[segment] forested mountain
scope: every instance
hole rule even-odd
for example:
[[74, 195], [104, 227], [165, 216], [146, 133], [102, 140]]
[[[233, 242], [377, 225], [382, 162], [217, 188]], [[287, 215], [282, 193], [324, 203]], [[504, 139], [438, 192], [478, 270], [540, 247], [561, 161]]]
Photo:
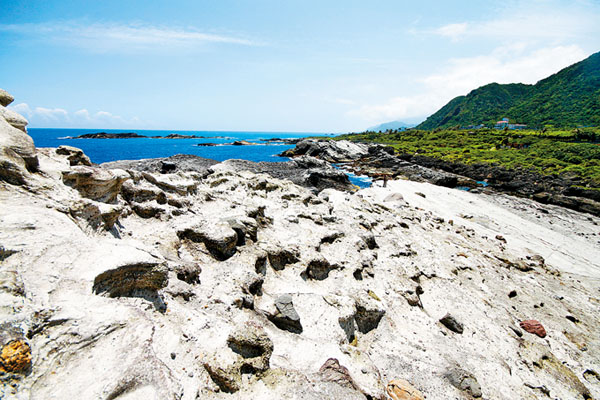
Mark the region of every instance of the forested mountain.
[[430, 129], [483, 124], [490, 125], [503, 118], [509, 118], [511, 123], [526, 124], [531, 127], [540, 128], [547, 125], [557, 127], [600, 126], [600, 52], [599, 52], [540, 81], [534, 85], [518, 84], [504, 84], [492, 83], [471, 91], [468, 95], [456, 97], [418, 126], [417, 129]]

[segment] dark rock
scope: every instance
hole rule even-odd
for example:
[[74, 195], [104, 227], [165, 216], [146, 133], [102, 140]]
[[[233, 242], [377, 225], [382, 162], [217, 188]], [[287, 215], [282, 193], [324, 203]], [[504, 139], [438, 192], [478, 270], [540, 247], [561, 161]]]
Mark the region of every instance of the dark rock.
[[509, 292], [508, 296], [509, 298], [513, 298], [517, 296], [517, 294], [516, 290], [513, 290]]
[[190, 264], [186, 265], [180, 265], [175, 268], [175, 272], [177, 277], [177, 279], [192, 285], [196, 284], [200, 284], [200, 279], [201, 267], [197, 264]]
[[162, 213], [164, 212], [164, 209], [152, 205], [147, 203], [145, 204], [140, 204], [134, 203], [132, 205], [132, 209], [135, 213], [137, 215], [145, 219], [158, 217]]
[[278, 270], [283, 270], [286, 265], [295, 263], [299, 261], [299, 255], [296, 251], [287, 249], [279, 248], [268, 252], [268, 259], [273, 269]]
[[461, 334], [463, 333], [463, 325], [459, 322], [452, 316], [448, 313], [443, 317], [439, 320], [445, 327], [452, 331], [456, 333]]
[[162, 174], [171, 173], [177, 170], [177, 164], [173, 162], [169, 161], [162, 161], [161, 164], [161, 169], [160, 171]]
[[458, 389], [469, 393], [472, 397], [477, 398], [482, 397], [481, 387], [475, 377], [469, 373], [461, 369], [457, 368], [447, 372], [444, 376], [449, 380], [452, 385]]
[[310, 261], [307, 266], [306, 270], [303, 272], [303, 276], [309, 279], [320, 280], [326, 279], [329, 275], [330, 271], [340, 268], [336, 265], [331, 265], [326, 259], [322, 258], [317, 258]]
[[80, 135], [70, 139], [121, 139], [142, 138], [147, 138], [147, 136], [141, 135], [134, 132], [114, 133], [99, 132], [97, 133], [91, 133]]
[[275, 301], [275, 305], [278, 311], [276, 314], [268, 316], [269, 320], [275, 324], [278, 328], [292, 332], [297, 334], [302, 333], [303, 329], [300, 320], [300, 318], [293, 306], [293, 301], [291, 296], [286, 294], [278, 297]]
[[367, 300], [362, 297], [356, 300], [354, 318], [359, 332], [365, 334], [377, 328], [381, 320], [385, 314], [385, 310], [381, 306], [378, 301], [372, 300]]

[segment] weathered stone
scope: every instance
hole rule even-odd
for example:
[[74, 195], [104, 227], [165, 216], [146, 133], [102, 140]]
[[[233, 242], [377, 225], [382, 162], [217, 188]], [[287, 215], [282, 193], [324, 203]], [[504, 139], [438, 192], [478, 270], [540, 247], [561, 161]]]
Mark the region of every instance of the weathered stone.
[[258, 224], [256, 220], [252, 218], [244, 216], [240, 216], [242, 217], [237, 217], [228, 219], [227, 222], [231, 227], [237, 234], [237, 240], [236, 245], [241, 246], [246, 244], [246, 239], [249, 239], [255, 242], [257, 241], [258, 228]]
[[303, 272], [303, 276], [309, 279], [320, 280], [326, 279], [329, 275], [330, 271], [340, 268], [336, 265], [332, 265], [325, 259], [321, 257], [319, 258], [315, 258], [308, 262], [307, 269]]
[[107, 230], [110, 230], [114, 225], [123, 211], [123, 206], [97, 202], [86, 199], [80, 199], [79, 201], [73, 202], [69, 208], [69, 214], [77, 220], [80, 224], [80, 226], [85, 225], [89, 226], [94, 230], [102, 227]]
[[238, 236], [234, 229], [228, 224], [224, 222], [220, 222], [213, 224], [202, 224], [183, 229], [177, 232], [177, 236], [181, 239], [188, 239], [194, 242], [203, 243], [211, 254], [217, 259], [222, 261], [231, 257], [236, 251], [236, 245], [238, 241]]
[[544, 338], [546, 336], [546, 332], [543, 326], [539, 321], [535, 320], [527, 320], [520, 322], [520, 326], [526, 331], [532, 334], [534, 334], [540, 337], [540, 338]]
[[291, 295], [286, 294], [278, 297], [275, 301], [275, 305], [278, 311], [277, 313], [268, 316], [271, 321], [280, 329], [289, 331], [296, 334], [302, 333], [303, 329], [300, 321], [300, 317], [297, 313], [293, 305], [293, 300]]
[[71, 166], [80, 165], [89, 166], [93, 165], [90, 160], [89, 157], [84, 154], [83, 150], [71, 146], [61, 145], [56, 149], [56, 153], [60, 155], [66, 155], [69, 162]]
[[131, 207], [135, 214], [145, 219], [158, 217], [165, 212], [165, 209], [161, 207], [156, 205], [156, 203], [141, 203], [143, 204], [136, 203], [132, 203]]
[[14, 97], [4, 90], [2, 89], [0, 89], [0, 105], [5, 107], [12, 103], [14, 101]]
[[407, 381], [403, 379], [394, 379], [389, 382], [386, 388], [386, 391], [391, 400], [423, 400], [425, 399], [421, 392], [415, 388]]
[[445, 327], [452, 331], [456, 333], [461, 334], [463, 333], [463, 325], [459, 322], [452, 316], [448, 313], [446, 315], [439, 320]]
[[0, 116], [0, 179], [12, 184], [19, 185], [25, 184], [29, 176], [29, 172], [33, 172], [37, 171], [39, 164], [33, 140], [25, 133], [11, 126], [5, 119]]
[[200, 266], [196, 264], [187, 264], [183, 265], [178, 265], [174, 268], [176, 275], [177, 279], [192, 285], [195, 284], [200, 284], [200, 274], [202, 270]]
[[218, 386], [220, 390], [226, 393], [234, 393], [239, 391], [242, 381], [238, 365], [229, 366], [224, 368], [209, 362], [204, 362], [203, 365], [213, 382]]
[[161, 264], [151, 263], [137, 263], [133, 264], [124, 265], [114, 269], [108, 270], [100, 274], [94, 279], [93, 292], [100, 295], [105, 295], [109, 297], [140, 297], [152, 302], [159, 311], [164, 311], [166, 307], [161, 297], [156, 291], [166, 287], [168, 283], [168, 277], [166, 269]]
[[0, 118], [2, 118], [9, 124], [27, 134], [26, 126], [28, 125], [28, 121], [22, 116], [16, 112], [2, 106], [0, 106]]
[[323, 381], [332, 382], [345, 387], [355, 390], [359, 390], [359, 388], [351, 376], [348, 369], [340, 364], [338, 360], [334, 358], [330, 358], [320, 367], [319, 372]]
[[135, 183], [129, 180], [124, 182], [121, 189], [121, 193], [124, 199], [129, 202], [143, 203], [144, 202], [155, 201], [159, 204], [165, 204], [167, 200], [166, 194], [162, 190], [155, 186], [143, 181], [141, 182]]
[[457, 368], [446, 373], [445, 376], [450, 382], [453, 386], [460, 390], [464, 391], [470, 394], [472, 397], [477, 398], [482, 397], [481, 387], [476, 378], [471, 374], [461, 369]]
[[242, 328], [235, 331], [228, 336], [227, 343], [230, 349], [241, 356], [243, 360], [239, 363], [241, 372], [250, 372], [254, 373], [266, 371], [269, 367], [270, 358], [273, 352], [273, 342], [262, 328], [250, 325], [247, 325]]
[[[0, 271], [0, 293], [3, 292], [9, 293], [15, 296], [25, 296], [25, 289], [22, 280], [19, 275], [17, 271], [4, 269]], [[0, 257], [0, 262], [2, 261], [2, 257]]]
[[365, 334], [377, 328], [381, 320], [385, 314], [385, 310], [380, 301], [375, 300], [374, 298], [366, 293], [361, 293], [361, 295], [355, 298], [355, 309], [356, 311], [354, 316], [359, 332]]
[[267, 250], [268, 258], [269, 262], [273, 269], [278, 270], [283, 270], [286, 265], [295, 263], [299, 261], [299, 255], [297, 251], [292, 249], [278, 248]]
[[84, 166], [74, 166], [68, 170], [63, 172], [63, 181], [66, 185], [70, 186], [79, 191], [82, 196], [97, 201], [108, 203], [113, 203], [116, 199], [121, 189], [122, 184], [131, 177], [123, 170], [105, 170], [101, 168]]
[[31, 362], [32, 358], [31, 353], [31, 349], [28, 343], [23, 340], [13, 340], [8, 343], [3, 345], [0, 351], [0, 372], [19, 373], [26, 372], [31, 366]]

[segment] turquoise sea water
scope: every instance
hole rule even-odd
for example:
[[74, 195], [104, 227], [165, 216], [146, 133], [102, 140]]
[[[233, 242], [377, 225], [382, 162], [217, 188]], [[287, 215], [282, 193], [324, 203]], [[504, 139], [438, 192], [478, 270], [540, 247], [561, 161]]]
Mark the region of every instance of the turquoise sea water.
[[[280, 144], [266, 144], [260, 139], [283, 138], [297, 138], [325, 135], [321, 133], [261, 132], [190, 131], [156, 130], [62, 129], [29, 128], [28, 133], [33, 139], [36, 147], [57, 147], [61, 145], [66, 145], [81, 148], [94, 163], [100, 163], [119, 160], [133, 160], [149, 158], [167, 157], [177, 154], [191, 154], [206, 158], [222, 161], [229, 159], [242, 159], [252, 161], [281, 162], [290, 160], [276, 155], [295, 146]], [[143, 138], [121, 139], [68, 139], [84, 134], [98, 132], [116, 133], [123, 132], [134, 132], [140, 135], [149, 136], [166, 136], [173, 133], [184, 135], [206, 136], [202, 139], [159, 139]], [[197, 143], [229, 143], [238, 140], [243, 140], [262, 145], [250, 146], [237, 146], [229, 145], [200, 147]], [[351, 182], [360, 187], [370, 187], [370, 181], [349, 175]]]

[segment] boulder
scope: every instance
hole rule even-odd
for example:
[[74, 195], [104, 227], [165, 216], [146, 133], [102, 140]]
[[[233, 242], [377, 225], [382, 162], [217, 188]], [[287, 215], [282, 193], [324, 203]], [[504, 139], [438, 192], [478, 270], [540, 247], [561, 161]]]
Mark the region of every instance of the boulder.
[[380, 301], [375, 299], [374, 296], [370, 295], [370, 293], [361, 293], [361, 295], [355, 297], [355, 310], [354, 318], [359, 332], [365, 334], [377, 328], [386, 311]]
[[33, 140], [24, 132], [12, 126], [5, 119], [0, 116], [0, 179], [12, 184], [19, 185], [25, 184], [29, 176], [29, 172], [33, 172], [37, 171], [39, 164]]
[[72, 166], [69, 170], [63, 171], [62, 177], [65, 184], [77, 190], [83, 197], [102, 202], [109, 203], [113, 203], [116, 199], [121, 190], [122, 184], [131, 177], [124, 170], [106, 170], [101, 168], [78, 165], [80, 166]]
[[219, 222], [212, 224], [204, 223], [182, 229], [176, 233], [180, 240], [187, 239], [197, 243], [203, 243], [214, 258], [218, 260], [223, 261], [229, 258], [235, 254], [238, 240], [238, 236], [235, 230], [226, 222]]
[[0, 89], [0, 105], [4, 107], [8, 106], [10, 104], [14, 101], [14, 97], [4, 90], [2, 89]]
[[80, 165], [91, 166], [92, 164], [89, 158], [84, 154], [83, 150], [71, 146], [61, 145], [56, 149], [56, 153], [60, 155], [65, 155], [71, 166]]
[[463, 333], [463, 325], [459, 322], [451, 315], [448, 312], [446, 315], [439, 320], [445, 327], [452, 331], [456, 333], [461, 334]]
[[332, 382], [345, 387], [355, 390], [359, 390], [359, 388], [351, 376], [348, 369], [340, 364], [338, 360], [334, 358], [330, 358], [320, 367], [319, 371], [322, 380], [328, 382]]
[[27, 132], [26, 127], [28, 125], [28, 121], [22, 116], [16, 112], [7, 108], [0, 106], [0, 118], [2, 118], [8, 123], [12, 126], [20, 130], [25, 133]]
[[469, 394], [474, 398], [478, 398], [482, 397], [481, 387], [476, 378], [471, 374], [459, 368], [457, 368], [447, 372], [445, 375], [444, 375], [454, 387]]
[[300, 318], [293, 305], [292, 295], [286, 294], [278, 297], [275, 301], [275, 306], [277, 309], [276, 313], [268, 316], [269, 320], [275, 324], [279, 328], [296, 334], [302, 333], [303, 329], [300, 320]]
[[306, 139], [297, 143], [295, 148], [288, 150], [281, 154], [282, 156], [291, 157], [306, 155], [318, 158], [330, 162], [346, 162], [355, 160], [369, 155], [369, 146], [365, 144], [355, 143], [346, 140], [340, 141], [317, 140], [311, 139]]

